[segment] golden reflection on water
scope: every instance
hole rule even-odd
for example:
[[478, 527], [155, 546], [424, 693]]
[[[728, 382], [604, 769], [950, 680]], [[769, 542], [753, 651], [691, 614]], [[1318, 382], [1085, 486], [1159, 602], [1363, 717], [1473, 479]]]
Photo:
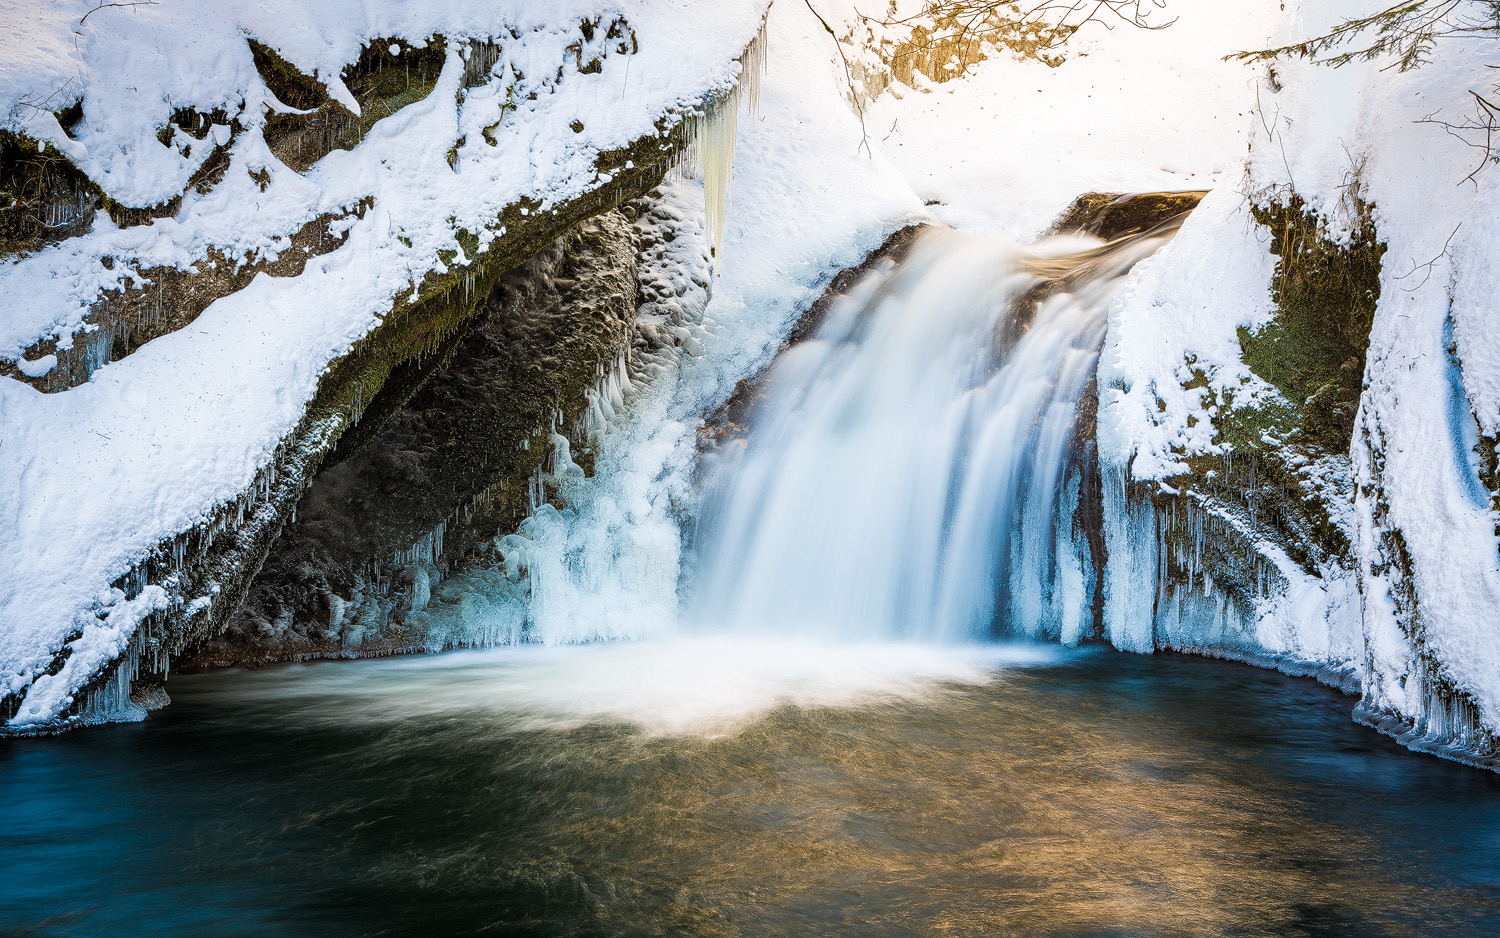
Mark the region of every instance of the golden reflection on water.
[[997, 671], [897, 650], [792, 658], [789, 649], [697, 648], [692, 654], [653, 647], [514, 651], [197, 676], [173, 684], [174, 706], [144, 723], [0, 746], [0, 935], [274, 938], [394, 936], [944, 936], [1055, 938], [1272, 936], [1492, 938], [1500, 933], [1500, 777], [1408, 753], [1348, 720], [1350, 699], [1310, 683], [1223, 662], [1091, 652], [1007, 657]]
[[719, 935], [1148, 936], [1429, 935], [1437, 924], [1462, 924], [1474, 911], [1472, 895], [1450, 902], [1431, 887], [1386, 877], [1380, 842], [1314, 813], [1292, 783], [1259, 760], [1262, 741], [1179, 731], [1169, 701], [1147, 709], [1121, 707], [1105, 693], [1036, 692], [1051, 679], [1020, 673], [983, 687], [952, 687], [934, 699], [846, 709], [783, 709], [721, 738], [652, 738], [610, 727], [516, 733], [459, 720], [435, 735], [430, 725], [386, 737], [381, 747], [452, 745], [452, 736], [464, 735], [469, 759], [493, 759], [493, 773], [478, 785], [505, 819], [503, 837], [477, 837], [449, 855], [422, 857], [432, 883], [457, 875], [559, 903], [610, 933]]

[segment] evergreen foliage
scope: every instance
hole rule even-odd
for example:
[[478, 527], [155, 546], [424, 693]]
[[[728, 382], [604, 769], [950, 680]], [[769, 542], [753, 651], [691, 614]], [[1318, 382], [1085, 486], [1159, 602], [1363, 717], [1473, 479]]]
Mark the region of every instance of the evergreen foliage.
[[1463, 35], [1500, 33], [1500, 0], [1406, 0], [1377, 13], [1345, 20], [1327, 33], [1299, 43], [1268, 49], [1239, 52], [1229, 57], [1243, 61], [1266, 61], [1281, 57], [1297, 57], [1336, 67], [1355, 61], [1369, 61], [1386, 56], [1394, 56], [1399, 70], [1406, 71], [1426, 63], [1435, 44], [1439, 39]]

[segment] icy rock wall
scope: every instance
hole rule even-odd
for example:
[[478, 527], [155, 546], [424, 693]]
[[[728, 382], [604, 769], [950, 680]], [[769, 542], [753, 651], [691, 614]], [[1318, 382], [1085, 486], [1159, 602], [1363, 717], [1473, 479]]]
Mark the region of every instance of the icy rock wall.
[[[575, 224], [655, 187], [687, 147], [692, 119], [732, 95], [765, 9], [758, 1], [692, 9], [646, 0], [619, 5], [581, 0], [557, 9], [518, 3], [334, 4], [312, 13], [300, 4], [97, 7], [67, 3], [27, 11], [7, 34], [0, 88], [6, 133], [66, 158], [105, 212], [4, 258], [0, 286], [27, 299], [0, 317], [0, 357], [13, 363], [0, 383], [0, 418], [8, 451], [0, 484], [19, 507], [0, 531], [0, 566], [11, 572], [0, 596], [0, 716], [9, 732], [50, 731], [124, 712], [116, 667], [135, 674], [144, 654], [152, 668], [223, 627], [317, 467], [393, 376], [412, 389], [466, 325], [495, 280]], [[223, 258], [230, 274], [201, 277], [202, 295], [158, 318], [150, 271], [196, 277]], [[330, 117], [329, 129], [295, 153], [274, 146], [270, 117], [308, 109]], [[296, 70], [310, 98], [289, 104], [296, 76], [261, 74], [274, 60], [246, 42], [247, 34]], [[125, 323], [89, 321], [112, 290], [128, 298]], [[295, 235], [311, 222], [330, 219], [327, 243], [299, 243]], [[73, 363], [75, 338], [114, 331]], [[309, 261], [292, 269], [244, 269], [300, 254]], [[143, 651], [136, 636], [144, 627], [158, 643]], [[408, 86], [406, 54], [421, 60]]]
[[423, 632], [430, 647], [528, 642], [563, 643], [640, 637], [672, 625], [676, 611], [682, 526], [693, 508], [691, 425], [697, 414], [673, 399], [684, 383], [684, 371], [699, 364], [708, 336], [705, 316], [714, 276], [712, 237], [703, 210], [703, 187], [688, 180], [668, 185], [633, 214], [639, 296], [628, 352], [585, 393], [585, 408], [572, 425], [564, 421], [551, 435], [551, 449], [528, 486], [529, 513], [514, 530], [479, 545], [434, 588], [426, 608], [405, 614], [404, 627]]
[[[1108, 637], [1125, 648], [1178, 648], [1315, 674], [1361, 695], [1354, 715], [1416, 749], [1490, 768], [1500, 765], [1500, 542], [1497, 535], [1496, 427], [1500, 425], [1500, 356], [1494, 355], [1497, 178], [1474, 147], [1484, 141], [1432, 122], [1461, 125], [1473, 115], [1471, 89], [1487, 91], [1494, 39], [1438, 43], [1428, 64], [1404, 73], [1379, 60], [1333, 68], [1277, 60], [1262, 81], [1245, 180], [1235, 191], [1216, 190], [1169, 248], [1147, 263], [1114, 307], [1100, 375], [1100, 444], [1111, 582], [1106, 611]], [[1353, 12], [1337, 4], [1306, 2], [1290, 11], [1282, 42], [1316, 34]], [[1147, 576], [1157, 584], [1148, 601], [1129, 590]]]
[[[665, 269], [652, 253], [669, 238], [702, 247], [701, 222], [659, 193], [589, 220], [498, 283], [481, 314], [447, 361], [366, 443], [348, 434], [302, 500], [227, 632], [200, 650], [184, 666], [437, 649], [457, 644], [486, 644], [492, 636], [431, 629], [427, 610], [447, 574], [467, 561], [482, 563], [487, 540], [514, 531], [519, 521], [553, 497], [566, 466], [591, 472], [594, 461], [591, 412], [620, 399], [634, 348], [655, 325], [636, 321], [637, 311], [663, 282], [673, 283], [668, 296], [707, 288], [706, 254], [685, 272]], [[638, 268], [651, 283], [645, 290], [637, 279]]]

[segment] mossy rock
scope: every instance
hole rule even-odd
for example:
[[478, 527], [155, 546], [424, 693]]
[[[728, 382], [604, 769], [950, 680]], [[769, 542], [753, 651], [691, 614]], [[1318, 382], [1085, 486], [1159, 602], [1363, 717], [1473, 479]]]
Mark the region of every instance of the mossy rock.
[[1329, 452], [1346, 452], [1350, 445], [1362, 384], [1370, 331], [1380, 292], [1381, 259], [1387, 247], [1378, 238], [1369, 206], [1352, 196], [1357, 224], [1345, 243], [1329, 238], [1322, 217], [1307, 209], [1300, 197], [1294, 195], [1286, 202], [1253, 207], [1254, 218], [1271, 232], [1271, 252], [1279, 258], [1272, 284], [1277, 313], [1271, 322], [1256, 330], [1241, 328], [1238, 333], [1245, 363], [1253, 373], [1280, 391], [1291, 411], [1281, 422], [1289, 421], [1296, 439]]
[[1194, 209], [1206, 194], [1206, 189], [1175, 192], [1115, 193], [1086, 193], [1078, 197], [1066, 212], [1049, 229], [1049, 234], [1084, 233], [1109, 241], [1132, 233], [1148, 231]]
[[372, 39], [363, 47], [359, 60], [343, 69], [341, 78], [362, 109], [358, 116], [330, 98], [322, 82], [305, 74], [265, 44], [250, 39], [255, 65], [266, 85], [282, 104], [311, 113], [299, 114], [278, 113], [268, 116], [263, 130], [268, 147], [284, 164], [302, 173], [334, 149], [351, 149], [359, 143], [376, 122], [427, 96], [435, 85], [446, 58], [446, 44], [442, 37], [433, 36], [421, 47], [401, 39]]
[[[558, 414], [564, 427], [575, 426], [587, 406], [586, 389], [628, 348], [638, 301], [634, 241], [628, 221], [611, 211], [572, 230], [521, 268], [501, 278], [482, 313], [452, 345], [439, 351], [436, 370], [398, 366], [355, 427], [343, 435], [269, 556], [242, 609], [223, 636], [206, 644], [185, 668], [343, 654], [341, 638], [326, 633], [335, 597], [368, 596], [375, 583], [394, 588], [389, 603], [397, 609], [377, 633], [360, 636], [360, 654], [420, 649], [428, 639], [423, 628], [407, 628], [395, 599], [403, 569], [394, 559], [443, 523], [442, 549], [433, 556], [440, 570], [448, 570], [497, 534], [512, 531], [530, 510], [528, 483], [552, 450], [548, 435]], [[576, 462], [591, 466], [586, 440], [572, 441]]]
[[[1349, 532], [1339, 523], [1353, 497], [1348, 461], [1385, 246], [1378, 239], [1370, 207], [1350, 193], [1354, 229], [1341, 241], [1330, 236], [1324, 220], [1294, 194], [1281, 201], [1252, 206], [1253, 217], [1271, 233], [1270, 251], [1279, 259], [1270, 287], [1276, 305], [1273, 319], [1257, 329], [1238, 329], [1243, 362], [1276, 393], [1255, 395], [1211, 387], [1207, 374], [1190, 359], [1187, 364], [1194, 377], [1184, 387], [1204, 387], [1221, 455], [1188, 458], [1189, 471], [1168, 481], [1185, 498], [1238, 521], [1234, 524], [1216, 522], [1214, 537], [1207, 539], [1207, 568], [1217, 586], [1248, 607], [1265, 587], [1256, 540], [1272, 542], [1310, 575], [1316, 576], [1330, 564], [1348, 567], [1355, 563]], [[1178, 496], [1158, 495], [1158, 512], [1172, 512]], [[1170, 548], [1176, 538], [1197, 535], [1168, 530], [1163, 537]], [[1183, 571], [1172, 568], [1167, 578], [1183, 578]]]

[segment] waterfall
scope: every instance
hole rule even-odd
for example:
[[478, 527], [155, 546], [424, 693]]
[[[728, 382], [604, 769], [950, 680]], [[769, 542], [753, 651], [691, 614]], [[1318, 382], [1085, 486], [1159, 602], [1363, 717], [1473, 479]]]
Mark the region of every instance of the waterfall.
[[834, 305], [811, 339], [786, 350], [767, 377], [756, 421], [747, 439], [727, 445], [713, 474], [697, 533], [699, 558], [696, 609], [705, 628], [809, 634], [837, 638], [969, 641], [1002, 634], [1077, 640], [1092, 622], [1093, 569], [1074, 515], [1083, 495], [1074, 457], [1081, 405], [1088, 404], [1110, 296], [1126, 272], [1174, 233], [1180, 220], [1108, 243], [1082, 236], [1054, 237], [1029, 248], [940, 229], [924, 233], [901, 264], [875, 272]]

